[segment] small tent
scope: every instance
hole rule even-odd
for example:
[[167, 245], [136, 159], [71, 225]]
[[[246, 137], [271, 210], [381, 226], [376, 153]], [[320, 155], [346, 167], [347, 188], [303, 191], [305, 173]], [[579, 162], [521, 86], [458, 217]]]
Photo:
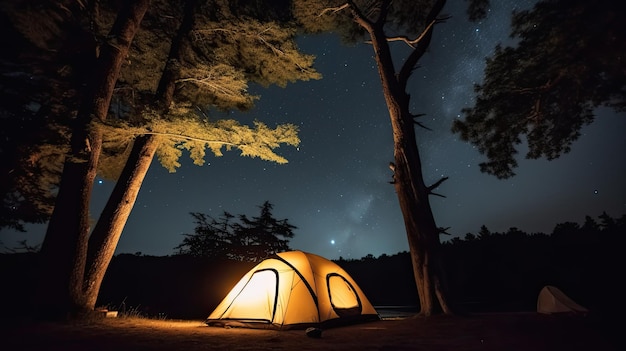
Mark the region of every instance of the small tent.
[[539, 294], [537, 302], [537, 312], [545, 314], [564, 313], [587, 313], [588, 311], [586, 308], [578, 304], [559, 289], [553, 286], [548, 285], [548, 286], [543, 287]]
[[211, 326], [246, 327], [252, 328], [285, 329], [313, 327], [324, 327], [340, 324], [379, 319], [377, 312], [353, 279], [338, 265], [320, 256], [300, 251], [292, 251], [280, 253], [259, 263], [246, 274], [241, 279], [209, 316], [205, 323]]

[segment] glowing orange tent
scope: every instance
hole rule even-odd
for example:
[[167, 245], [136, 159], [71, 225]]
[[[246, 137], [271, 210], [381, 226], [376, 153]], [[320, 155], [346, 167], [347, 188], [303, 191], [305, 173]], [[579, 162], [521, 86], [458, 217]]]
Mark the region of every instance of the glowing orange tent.
[[377, 312], [353, 279], [338, 265], [320, 256], [300, 251], [280, 253], [261, 262], [247, 273], [243, 277], [210, 315], [206, 321], [207, 325], [218, 326], [279, 329], [315, 327], [327, 327], [333, 325], [380, 319]]

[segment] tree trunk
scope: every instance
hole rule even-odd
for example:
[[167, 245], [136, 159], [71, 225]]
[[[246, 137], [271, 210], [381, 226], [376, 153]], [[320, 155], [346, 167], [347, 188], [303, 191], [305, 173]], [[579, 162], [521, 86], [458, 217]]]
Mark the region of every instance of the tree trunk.
[[142, 183], [148, 170], [158, 146], [158, 138], [153, 135], [144, 135], [136, 139], [126, 164], [93, 231], [89, 240], [88, 261], [89, 263], [84, 282], [84, 299], [82, 308], [87, 311], [94, 309], [103, 278], [114, 253], [126, 222], [134, 205]]
[[[81, 278], [84, 272], [87, 243], [89, 228], [89, 202], [101, 145], [101, 135], [94, 133], [84, 140], [93, 146], [79, 158], [69, 154], [65, 163], [54, 210], [49, 223], [41, 251], [41, 280], [38, 292], [37, 311], [42, 317], [54, 319], [64, 318], [70, 313], [76, 312], [77, 302], [81, 293]], [[89, 135], [86, 133], [74, 133], [74, 135]]]
[[[158, 137], [151, 135], [143, 135], [136, 139], [126, 164], [100, 216], [89, 241], [88, 266], [84, 281], [84, 298], [82, 308], [86, 310], [94, 310], [101, 284], [115, 251], [118, 242], [137, 197], [143, 181], [158, 147]], [[155, 98], [155, 105], [160, 106], [161, 113], [166, 113], [173, 100], [176, 82], [180, 74], [178, 67], [185, 41], [194, 25], [194, 18], [195, 10], [198, 0], [187, 0], [185, 4], [184, 17], [176, 37], [172, 41], [168, 59], [158, 86]]]
[[42, 246], [42, 275], [37, 312], [43, 316], [58, 319], [81, 312], [82, 300], [82, 284], [85, 267], [89, 229], [89, 203], [102, 143], [102, 136], [98, 129], [89, 127], [93, 121], [106, 119], [113, 91], [124, 59], [127, 55], [130, 44], [149, 5], [150, 0], [137, 0], [126, 4], [120, 12], [114, 24], [97, 60], [91, 83], [78, 111], [71, 140], [71, 148], [66, 157], [57, 199]]
[[[395, 72], [391, 53], [383, 27], [384, 21], [372, 22], [354, 12], [357, 23], [368, 31], [374, 51], [385, 100], [388, 107], [394, 139], [394, 183], [404, 220], [420, 304], [420, 315], [428, 316], [438, 312], [453, 314], [448, 302], [440, 253], [439, 229], [436, 225], [429, 201], [430, 190], [424, 183], [420, 158], [415, 135], [415, 124], [409, 110], [409, 96], [405, 91], [409, 75], [428, 46], [432, 35], [432, 26], [428, 26], [424, 36], [406, 60], [399, 73]], [[436, 3], [426, 19], [427, 24], [434, 21], [446, 2], [441, 0]], [[389, 4], [382, 4], [383, 8]]]

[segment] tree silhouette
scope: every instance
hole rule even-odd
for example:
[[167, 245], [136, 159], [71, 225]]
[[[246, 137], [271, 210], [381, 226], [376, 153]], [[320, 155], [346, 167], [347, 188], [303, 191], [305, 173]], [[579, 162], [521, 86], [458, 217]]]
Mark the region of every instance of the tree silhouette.
[[518, 164], [515, 157], [524, 135], [529, 149], [525, 158], [534, 159], [544, 157], [550, 161], [570, 151], [573, 142], [578, 139], [582, 127], [594, 121], [596, 107], [606, 106], [622, 112], [626, 110], [626, 73], [624, 69], [626, 53], [626, 22], [621, 15], [624, 11], [623, 3], [610, 0], [589, 1], [583, 0], [547, 0], [538, 2], [532, 10], [513, 13], [511, 37], [519, 41], [515, 47], [497, 46], [494, 55], [487, 59], [484, 82], [475, 86], [477, 98], [473, 107], [464, 109], [465, 120], [455, 120], [452, 130], [466, 140], [477, 146], [479, 150], [488, 160], [480, 164], [481, 171], [503, 178], [512, 177]]
[[233, 236], [232, 223], [234, 216], [229, 213], [224, 211], [220, 218], [216, 219], [205, 214], [196, 212], [190, 214], [195, 218], [196, 227], [193, 234], [184, 234], [185, 238], [183, 239], [182, 243], [175, 247], [176, 254], [181, 255], [187, 255], [195, 257], [218, 258], [227, 258], [231, 249], [231, 240]]
[[274, 218], [272, 213], [273, 205], [267, 201], [260, 206], [260, 215], [250, 219], [245, 215], [239, 215], [239, 223], [234, 225], [232, 248], [231, 256], [239, 260], [248, 261], [259, 261], [268, 257], [273, 254], [289, 250], [288, 242], [294, 235], [293, 231], [296, 227], [288, 223], [287, 219], [278, 220]]
[[186, 234], [181, 244], [175, 247], [178, 255], [187, 255], [196, 257], [225, 258], [234, 260], [255, 262], [260, 261], [276, 253], [290, 250], [289, 241], [294, 235], [293, 230], [298, 228], [289, 223], [287, 219], [276, 219], [272, 212], [273, 206], [269, 201], [265, 201], [260, 207], [260, 216], [249, 218], [244, 214], [237, 216], [237, 220], [233, 221], [234, 216], [225, 211], [220, 218], [216, 219], [201, 213], [191, 213], [196, 220], [196, 227], [193, 234]]

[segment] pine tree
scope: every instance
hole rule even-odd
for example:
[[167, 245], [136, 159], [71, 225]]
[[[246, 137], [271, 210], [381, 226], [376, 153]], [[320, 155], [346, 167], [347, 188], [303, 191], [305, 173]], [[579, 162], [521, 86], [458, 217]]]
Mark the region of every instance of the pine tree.
[[[193, 234], [185, 234], [182, 243], [175, 248], [178, 254], [199, 257], [217, 258], [256, 262], [260, 261], [274, 254], [290, 250], [289, 245], [289, 240], [294, 237], [293, 230], [298, 228], [289, 223], [287, 219], [276, 219], [272, 213], [273, 205], [268, 200], [260, 206], [260, 216], [249, 218], [244, 213], [236, 217], [225, 211], [220, 218], [216, 219], [201, 213], [192, 213], [196, 223], [196, 227]], [[233, 221], [233, 217], [238, 219]]]
[[257, 262], [279, 252], [289, 251], [288, 241], [294, 236], [293, 230], [297, 228], [290, 224], [287, 219], [278, 220], [274, 218], [272, 213], [273, 205], [267, 201], [260, 206], [260, 216], [249, 219], [246, 215], [239, 215], [239, 223], [234, 226], [233, 239], [231, 251], [233, 256], [240, 260]]
[[512, 18], [512, 37], [518, 42], [515, 47], [497, 46], [493, 55], [487, 59], [484, 82], [475, 86], [477, 97], [474, 107], [463, 109], [465, 118], [454, 122], [453, 129], [461, 138], [474, 144], [488, 160], [480, 164], [481, 171], [503, 178], [514, 176], [514, 170], [518, 165], [516, 158], [520, 144], [526, 141], [529, 148], [525, 158], [534, 159], [543, 157], [550, 160], [570, 151], [573, 143], [579, 138], [582, 127], [595, 121], [596, 107], [606, 106], [618, 111], [626, 111], [626, 74], [624, 70], [626, 53], [626, 23], [621, 15], [624, 11], [622, 3], [609, 0], [591, 2], [583, 0], [547, 0], [538, 2], [532, 10], [515, 13]]
[[217, 219], [202, 213], [195, 212], [190, 214], [195, 218], [196, 226], [193, 234], [185, 234], [182, 243], [175, 247], [176, 254], [181, 255], [188, 255], [194, 257], [198, 257], [224, 259], [228, 257], [231, 250], [232, 228], [233, 224], [231, 220], [236, 217], [225, 211], [222, 215]]

